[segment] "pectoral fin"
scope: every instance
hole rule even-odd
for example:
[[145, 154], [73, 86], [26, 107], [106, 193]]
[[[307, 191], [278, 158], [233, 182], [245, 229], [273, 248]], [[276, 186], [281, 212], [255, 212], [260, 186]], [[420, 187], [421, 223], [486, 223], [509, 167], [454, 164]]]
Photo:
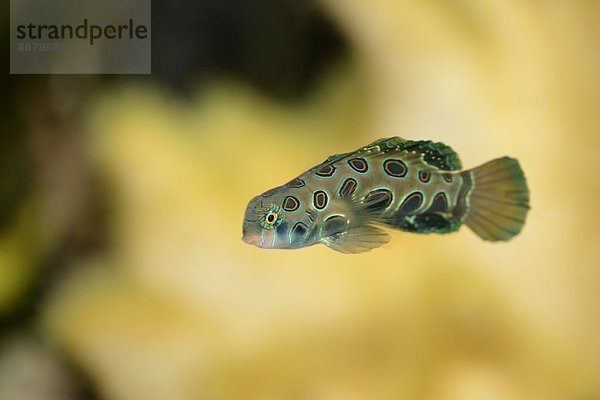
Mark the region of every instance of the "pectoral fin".
[[330, 236], [324, 237], [321, 241], [326, 245], [334, 250], [344, 253], [362, 253], [378, 247], [388, 242], [390, 237], [388, 233], [377, 227], [366, 225], [368, 226], [355, 227], [342, 232], [336, 233]]

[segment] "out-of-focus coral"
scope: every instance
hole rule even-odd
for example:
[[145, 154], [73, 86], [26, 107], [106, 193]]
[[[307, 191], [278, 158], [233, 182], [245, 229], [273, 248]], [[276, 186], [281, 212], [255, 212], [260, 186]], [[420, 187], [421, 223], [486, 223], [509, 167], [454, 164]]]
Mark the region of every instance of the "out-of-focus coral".
[[37, 340], [22, 332], [18, 332], [5, 339], [0, 350], [0, 399], [42, 400], [68, 400], [76, 398], [75, 384], [66, 366], [61, 363], [51, 351]]

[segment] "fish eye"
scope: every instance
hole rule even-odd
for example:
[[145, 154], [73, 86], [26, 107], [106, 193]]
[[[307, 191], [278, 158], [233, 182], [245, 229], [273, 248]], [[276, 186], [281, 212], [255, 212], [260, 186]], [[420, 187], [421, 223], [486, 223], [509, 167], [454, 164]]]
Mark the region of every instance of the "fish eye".
[[268, 230], [276, 228], [281, 221], [280, 210], [278, 206], [269, 204], [264, 211], [259, 213], [263, 214], [258, 221], [261, 227]]

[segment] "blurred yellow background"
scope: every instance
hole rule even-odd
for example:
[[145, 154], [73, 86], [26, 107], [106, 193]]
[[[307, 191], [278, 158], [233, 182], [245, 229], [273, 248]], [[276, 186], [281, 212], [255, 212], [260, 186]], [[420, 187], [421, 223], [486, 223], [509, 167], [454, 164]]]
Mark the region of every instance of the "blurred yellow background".
[[[120, 81], [106, 86], [85, 78], [52, 77], [42, 98], [20, 113], [42, 172], [29, 195], [24, 196], [0, 236], [0, 309], [7, 314], [24, 301], [43, 261], [73, 224], [106, 232], [97, 250], [57, 261], [63, 270], [26, 327], [5, 324], [0, 361], [0, 399], [77, 398], [62, 356], [85, 376], [95, 396], [105, 399], [309, 399], [321, 400], [389, 399], [491, 400], [508, 399], [600, 399], [600, 236], [598, 158], [600, 139], [600, 3], [591, 1], [387, 1], [325, 0], [320, 6], [341, 29], [352, 55], [323, 70], [314, 89], [303, 99], [290, 103], [278, 101], [243, 83], [218, 77], [182, 98], [161, 84], [145, 81]], [[519, 159], [530, 185], [531, 209], [523, 232], [509, 243], [488, 244], [464, 227], [458, 233], [444, 236], [397, 233], [386, 247], [361, 255], [341, 255], [321, 245], [293, 251], [261, 250], [240, 241], [243, 211], [250, 197], [287, 181], [334, 153], [350, 151], [381, 137], [396, 136], [445, 142], [457, 151], [467, 169], [506, 154]], [[46, 101], [69, 123], [47, 126], [34, 111]], [[89, 221], [76, 214], [77, 205], [102, 200], [98, 220]], [[52, 130], [77, 129], [75, 144], [50, 145]], [[82, 176], [94, 176], [98, 184], [81, 188]], [[76, 96], [94, 88], [81, 104]]]

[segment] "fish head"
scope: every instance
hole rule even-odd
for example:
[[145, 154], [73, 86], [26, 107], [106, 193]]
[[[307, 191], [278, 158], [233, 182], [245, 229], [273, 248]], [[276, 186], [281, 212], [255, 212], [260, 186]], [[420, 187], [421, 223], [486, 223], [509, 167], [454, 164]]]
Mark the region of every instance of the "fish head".
[[284, 188], [276, 188], [268, 191], [251, 199], [246, 208], [243, 224], [243, 233], [242, 240], [247, 243], [262, 248], [296, 248], [308, 246], [306, 239], [309, 235], [309, 230], [313, 220], [305, 218], [308, 214], [302, 210], [299, 199], [295, 196], [291, 196]]

